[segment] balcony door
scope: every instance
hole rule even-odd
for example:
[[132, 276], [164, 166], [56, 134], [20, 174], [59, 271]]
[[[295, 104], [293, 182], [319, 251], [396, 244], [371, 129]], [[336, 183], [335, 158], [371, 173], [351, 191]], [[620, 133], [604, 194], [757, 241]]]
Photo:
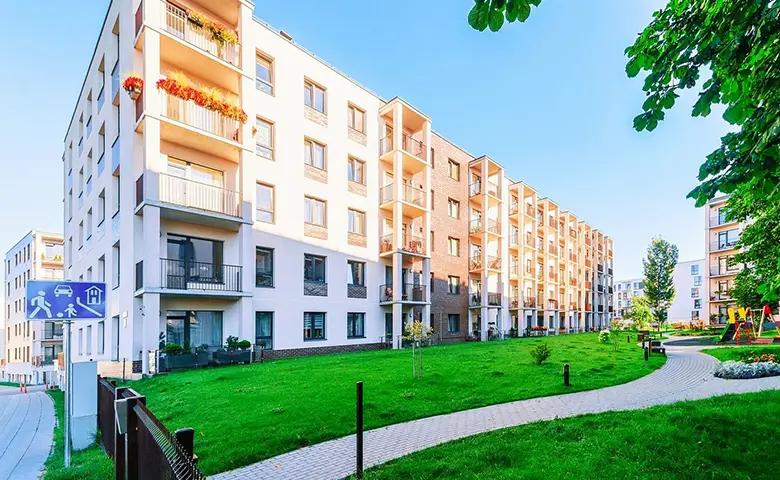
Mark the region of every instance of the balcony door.
[[189, 283], [223, 283], [223, 242], [219, 241], [174, 235], [168, 235], [167, 244], [167, 258], [164, 262], [164, 271], [166, 275], [166, 287], [174, 289], [186, 289]]
[[160, 179], [160, 194], [161, 200], [183, 206], [219, 212], [224, 212], [224, 173], [218, 170], [177, 159], [168, 156], [167, 165], [167, 175]]

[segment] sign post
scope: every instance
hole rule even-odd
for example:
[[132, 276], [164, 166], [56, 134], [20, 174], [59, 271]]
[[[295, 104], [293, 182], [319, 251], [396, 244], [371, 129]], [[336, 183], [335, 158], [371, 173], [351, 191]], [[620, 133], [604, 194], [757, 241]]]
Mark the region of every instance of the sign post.
[[71, 353], [72, 323], [76, 320], [98, 320], [105, 319], [106, 305], [106, 284], [101, 282], [40, 281], [29, 280], [26, 286], [26, 319], [33, 321], [62, 321], [65, 328], [65, 381], [66, 385], [65, 400], [65, 421], [64, 464], [66, 468], [70, 468], [71, 458], [71, 448], [72, 426], [71, 420], [73, 409], [72, 357]]

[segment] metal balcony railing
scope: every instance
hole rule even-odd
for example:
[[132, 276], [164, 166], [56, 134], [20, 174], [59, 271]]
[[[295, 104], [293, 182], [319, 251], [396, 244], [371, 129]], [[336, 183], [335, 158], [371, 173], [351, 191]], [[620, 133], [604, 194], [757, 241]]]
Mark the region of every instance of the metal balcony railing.
[[303, 293], [306, 296], [317, 296], [328, 297], [328, 283], [319, 281], [309, 280], [304, 280], [304, 284]]
[[164, 91], [160, 91], [161, 105], [161, 114], [172, 120], [178, 121], [193, 127], [226, 139], [234, 141], [238, 140], [239, 125], [238, 121], [224, 116], [219, 112], [202, 107], [191, 101], [184, 100], [178, 97], [171, 95]]
[[721, 268], [720, 266], [710, 267], [710, 275], [714, 276], [727, 275], [734, 275], [740, 272], [741, 268], [737, 266], [733, 267], [730, 266]]
[[510, 246], [517, 246], [518, 244], [519, 239], [519, 235], [516, 231], [509, 234], [509, 242]]
[[491, 306], [501, 306], [502, 302], [502, 293], [490, 292], [488, 294], [488, 305]]
[[558, 301], [556, 300], [548, 299], [547, 302], [547, 308], [550, 309], [558, 309]]
[[364, 299], [367, 298], [367, 287], [364, 285], [347, 284], [347, 298], [360, 298]]
[[483, 223], [481, 218], [474, 218], [476, 219], [472, 219], [469, 223], [469, 233], [472, 234], [480, 233], [482, 231], [482, 227]]
[[[425, 255], [425, 241], [424, 237], [417, 236], [406, 234], [403, 239], [403, 242], [400, 247], [400, 251], [421, 255]], [[394, 234], [388, 234], [380, 237], [380, 254], [395, 251]]]
[[501, 233], [501, 223], [494, 219], [487, 219], [487, 231], [494, 234], [500, 235]]
[[711, 293], [710, 298], [711, 301], [718, 301], [731, 300], [732, 296], [728, 290], [722, 291], [718, 290]]
[[577, 237], [577, 233], [575, 229], [571, 228], [569, 229], [570, 237], [576, 239]]
[[481, 254], [477, 254], [479, 255], [472, 255], [469, 260], [469, 270], [472, 271], [481, 270], [482, 268], [482, 258]]
[[384, 186], [380, 188], [379, 193], [379, 204], [381, 205], [392, 202], [394, 199], [394, 183], [389, 184]]
[[239, 218], [241, 217], [239, 201], [241, 197], [239, 192], [234, 191], [211, 185], [163, 173], [159, 173], [159, 200], [162, 202], [194, 209], [216, 213]]
[[164, 29], [171, 34], [196, 47], [236, 67], [240, 67], [240, 46], [237, 44], [230, 44], [226, 42], [217, 42], [203, 25], [199, 25], [189, 18], [186, 11], [163, 0], [163, 5], [162, 12]]
[[426, 206], [426, 192], [424, 189], [412, 186], [413, 185], [404, 185], [403, 190], [403, 200], [409, 203], [425, 208]]
[[469, 306], [480, 306], [482, 303], [482, 296], [481, 292], [471, 292], [469, 295]]
[[569, 254], [569, 260], [573, 262], [577, 262], [578, 260], [578, 259], [577, 255], [571, 252]]
[[720, 215], [716, 216], [710, 217], [709, 221], [709, 225], [710, 227], [714, 227], [736, 222], [733, 220], [727, 220], [725, 215]]
[[710, 242], [710, 251], [716, 251], [730, 249], [735, 247], [737, 243], [737, 239], [733, 240], [721, 240]]
[[526, 308], [536, 308], [536, 297], [531, 296], [533, 297], [526, 297], [523, 301], [523, 306]]
[[[402, 142], [401, 149], [407, 153], [425, 162], [427, 162], [428, 155], [426, 146], [420, 141], [413, 138], [409, 135], [403, 133], [402, 138]], [[383, 155], [396, 149], [394, 143], [393, 137], [390, 135], [380, 139], [380, 155]]]
[[394, 250], [394, 243], [393, 245], [394, 236], [393, 234], [389, 234], [380, 237], [379, 246], [380, 250], [380, 254], [390, 252]]
[[501, 190], [499, 185], [493, 182], [489, 181], [487, 185], [487, 193], [492, 196], [499, 198], [501, 198]]
[[520, 305], [520, 300], [518, 295], [511, 295], [509, 298], [509, 308], [512, 309], [518, 309]]
[[[409, 284], [405, 283], [401, 285], [401, 289], [400, 302], [425, 302], [427, 289], [425, 284]], [[384, 303], [394, 301], [394, 293], [392, 284], [384, 284], [379, 286], [380, 302]]]
[[176, 259], [170, 259], [162, 258], [161, 263], [161, 288], [175, 290], [194, 290], [224, 292], [243, 292], [241, 279], [242, 271], [242, 266], [210, 263]]
[[549, 245], [548, 247], [548, 251], [550, 254], [557, 255], [558, 253], [558, 247], [554, 245]]
[[481, 192], [481, 182], [475, 182], [469, 185], [469, 197], [472, 197], [480, 194]]
[[514, 203], [510, 205], [509, 211], [509, 215], [514, 215], [518, 213], [519, 211], [519, 205], [518, 203]]
[[501, 258], [499, 257], [487, 255], [487, 268], [489, 269], [496, 270], [500, 270], [501, 268]]

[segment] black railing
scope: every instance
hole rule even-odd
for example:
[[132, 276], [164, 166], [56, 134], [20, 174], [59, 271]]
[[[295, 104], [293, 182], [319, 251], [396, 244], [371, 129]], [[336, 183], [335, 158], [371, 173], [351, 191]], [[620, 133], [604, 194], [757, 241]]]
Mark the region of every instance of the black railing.
[[238, 192], [207, 184], [163, 173], [159, 173], [159, 200], [163, 202], [204, 211], [212, 212], [234, 217], [241, 217], [239, 202], [240, 196]]
[[469, 306], [480, 306], [482, 303], [482, 297], [481, 293], [471, 293], [469, 296]]
[[[426, 285], [418, 284], [401, 284], [402, 289], [400, 301], [405, 302], [425, 302], [427, 289]], [[379, 286], [380, 302], [390, 302], [394, 301], [393, 288], [393, 284], [385, 284]]]
[[328, 296], [328, 284], [325, 282], [314, 281], [308, 280], [304, 280], [304, 287], [303, 291], [305, 296]]
[[501, 293], [489, 292], [488, 295], [488, 305], [491, 306], [501, 306], [502, 302], [502, 295]]
[[613, 270], [611, 267], [606, 270], [608, 270], [607, 274], [608, 272], [608, 275], [613, 275]]
[[367, 299], [367, 288], [365, 285], [361, 285], [347, 284], [347, 298], [356, 298]]
[[115, 390], [115, 386], [104, 379], [98, 377], [98, 398], [97, 405], [98, 413], [97, 417], [98, 429], [100, 433], [99, 438], [103, 449], [110, 458], [115, 459], [114, 450], [115, 444], [114, 440], [116, 431], [114, 412], [114, 408], [116, 397]]
[[241, 279], [242, 273], [242, 266], [199, 262], [175, 259], [161, 259], [161, 288], [176, 290], [196, 290], [230, 292], [243, 292]]
[[63, 326], [62, 322], [55, 322], [47, 321], [44, 325], [44, 340], [63, 340]]

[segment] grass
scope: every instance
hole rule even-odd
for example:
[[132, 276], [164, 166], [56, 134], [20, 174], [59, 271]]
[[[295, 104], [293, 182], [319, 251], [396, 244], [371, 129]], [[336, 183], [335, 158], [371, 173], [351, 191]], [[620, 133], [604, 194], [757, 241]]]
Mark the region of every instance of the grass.
[[54, 430], [54, 446], [45, 464], [44, 480], [74, 480], [78, 479], [101, 480], [109, 480], [114, 478], [114, 468], [112, 460], [107, 457], [100, 446], [94, 445], [82, 451], [72, 452], [71, 459], [71, 467], [65, 470], [64, 465], [64, 392], [57, 390], [46, 391], [53, 400], [57, 419], [57, 424]]
[[19, 383], [13, 382], [0, 382], [0, 386], [13, 387], [18, 387], [20, 386]]
[[[147, 396], [149, 408], [172, 430], [188, 426], [195, 429], [195, 449], [202, 472], [211, 474], [250, 464], [295, 449], [353, 433], [355, 422], [355, 381], [365, 381], [365, 425], [368, 429], [434, 415], [516, 400], [598, 388], [628, 382], [649, 373], [663, 364], [666, 357], [655, 355], [646, 363], [633, 335], [631, 344], [621, 343], [618, 351], [597, 342], [597, 334], [578, 334], [535, 339], [519, 339], [500, 342], [460, 343], [424, 349], [425, 379], [412, 379], [411, 351], [377, 351], [282, 360], [261, 364], [186, 371], [133, 382], [133, 388]], [[542, 366], [535, 366], [529, 353], [532, 348], [546, 341], [552, 350], [550, 361]], [[562, 365], [571, 364], [571, 388], [562, 386]]]
[[[780, 417], [780, 390], [738, 395], [731, 395], [628, 412], [605, 413], [536, 423], [500, 430], [447, 443], [409, 455], [367, 471], [364, 478], [372, 480], [395, 479], [540, 479], [655, 479], [666, 480], [710, 478], [715, 479], [743, 479], [776, 478], [780, 467], [780, 457], [777, 453], [777, 425], [774, 420]], [[760, 412], [758, 417], [746, 412]]]
[[723, 362], [731, 360], [736, 361], [741, 360], [742, 356], [750, 352], [754, 352], [756, 356], [760, 356], [763, 354], [771, 354], [780, 355], [780, 344], [776, 345], [749, 346], [708, 348], [701, 351], [712, 356]]

